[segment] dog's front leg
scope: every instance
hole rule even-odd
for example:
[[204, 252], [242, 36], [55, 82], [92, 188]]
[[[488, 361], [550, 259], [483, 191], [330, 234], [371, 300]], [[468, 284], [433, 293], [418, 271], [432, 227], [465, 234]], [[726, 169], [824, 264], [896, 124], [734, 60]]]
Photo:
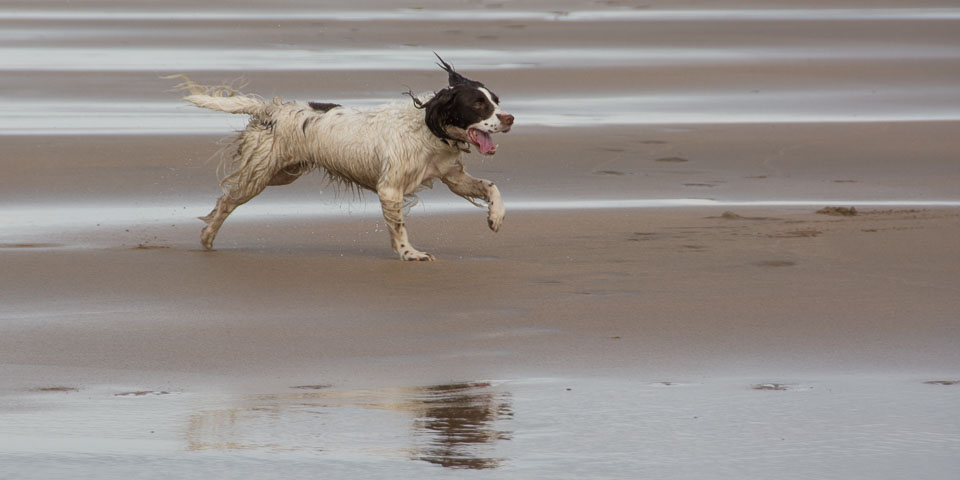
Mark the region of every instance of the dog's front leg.
[[453, 171], [442, 177], [443, 183], [447, 185], [452, 192], [469, 200], [476, 199], [482, 199], [488, 203], [488, 225], [494, 232], [498, 232], [505, 215], [505, 208], [499, 190], [494, 183], [487, 180], [478, 179], [466, 173], [461, 165]]
[[403, 220], [403, 194], [398, 190], [390, 188], [380, 188], [378, 192], [384, 218], [390, 231], [393, 250], [400, 255], [404, 261], [434, 261], [434, 255], [419, 251], [410, 244]]

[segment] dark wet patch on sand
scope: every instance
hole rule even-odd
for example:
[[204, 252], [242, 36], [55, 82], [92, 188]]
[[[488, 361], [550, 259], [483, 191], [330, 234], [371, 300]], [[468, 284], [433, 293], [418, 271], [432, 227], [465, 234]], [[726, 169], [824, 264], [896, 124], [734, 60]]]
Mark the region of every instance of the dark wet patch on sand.
[[613, 176], [619, 176], [628, 175], [628, 173], [620, 171], [614, 170], [598, 170], [600, 171], [596, 171], [592, 172], [596, 175]]
[[724, 211], [720, 216], [716, 216], [706, 217], [708, 219], [714, 219], [737, 220], [749, 220], [758, 221], [767, 220], [771, 220], [771, 217], [748, 217], [742, 216], [734, 212], [730, 211]]
[[874, 210], [862, 213], [862, 215], [900, 215], [917, 214], [926, 212], [929, 210], [917, 209], [888, 209], [886, 210]]
[[656, 162], [667, 163], [684, 163], [689, 161], [690, 160], [680, 157], [662, 157], [664, 158], [659, 158], [655, 160]]
[[633, 237], [626, 239], [629, 241], [641, 241], [650, 240], [659, 235], [653, 232], [633, 232]]
[[854, 207], [825, 207], [815, 212], [818, 214], [836, 216], [854, 216], [858, 215], [858, 210]]
[[134, 247], [131, 247], [131, 250], [155, 250], [168, 249], [172, 247], [165, 245], [154, 245], [142, 243]]
[[312, 385], [307, 385], [291, 386], [290, 388], [294, 389], [309, 390], [320, 390], [332, 388], [332, 384], [314, 384]]
[[129, 392], [123, 392], [115, 394], [114, 396], [123, 397], [136, 397], [151, 396], [168, 395], [171, 393], [167, 391], [133, 391]]
[[703, 183], [685, 183], [682, 185], [689, 187], [707, 188], [711, 188], [716, 186], [715, 184]]
[[54, 392], [78, 392], [79, 388], [75, 387], [63, 386], [51, 386], [49, 387], [42, 387], [33, 389], [30, 391], [37, 392], [47, 393]]
[[780, 267], [795, 266], [796, 262], [791, 261], [779, 260], [769, 260], [763, 261], [753, 263], [753, 265], [764, 267]]
[[640, 292], [636, 290], [628, 290], [598, 289], [593, 290], [584, 290], [572, 292], [577, 295], [592, 296], [620, 296], [624, 295], [631, 296]]
[[951, 386], [960, 384], [960, 380], [936, 380], [932, 381], [927, 381], [923, 383], [925, 384], [932, 385]]
[[754, 390], [765, 391], [785, 391], [794, 389], [796, 387], [793, 385], [782, 384], [776, 383], [764, 383], [760, 384], [755, 384], [750, 387]]
[[796, 230], [774, 234], [769, 235], [769, 237], [774, 238], [810, 238], [819, 237], [824, 232], [817, 230]]
[[56, 248], [63, 247], [63, 244], [53, 243], [0, 243], [0, 249], [21, 249], [44, 248]]

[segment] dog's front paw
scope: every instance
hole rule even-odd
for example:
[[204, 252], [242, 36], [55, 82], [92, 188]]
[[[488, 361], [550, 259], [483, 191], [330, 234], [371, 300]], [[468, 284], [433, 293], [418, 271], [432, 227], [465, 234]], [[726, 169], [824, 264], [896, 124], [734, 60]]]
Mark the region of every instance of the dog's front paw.
[[401, 253], [402, 260], [407, 261], [434, 261], [435, 257], [431, 254], [425, 252], [421, 252], [416, 250], [406, 250]]
[[505, 216], [505, 209], [500, 203], [496, 203], [490, 205], [488, 217], [488, 224], [491, 230], [495, 232], [498, 232], [502, 224], [503, 220]]

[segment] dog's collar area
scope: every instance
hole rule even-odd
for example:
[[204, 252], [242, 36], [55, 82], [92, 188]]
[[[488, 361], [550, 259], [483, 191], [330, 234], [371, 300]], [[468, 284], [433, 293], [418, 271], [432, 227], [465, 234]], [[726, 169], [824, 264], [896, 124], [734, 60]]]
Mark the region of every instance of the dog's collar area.
[[456, 148], [461, 152], [466, 153], [471, 153], [471, 143], [460, 140], [456, 140], [453, 145]]

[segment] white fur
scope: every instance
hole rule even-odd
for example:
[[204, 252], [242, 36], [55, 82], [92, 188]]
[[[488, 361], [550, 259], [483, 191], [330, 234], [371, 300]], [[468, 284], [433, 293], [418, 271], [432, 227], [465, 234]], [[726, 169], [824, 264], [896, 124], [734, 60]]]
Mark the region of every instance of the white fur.
[[494, 100], [490, 92], [485, 88], [482, 87], [478, 90], [483, 93], [487, 99], [494, 107], [493, 113], [487, 118], [468, 127], [468, 128], [474, 128], [485, 131], [487, 133], [496, 133], [509, 131], [510, 127], [502, 122], [501, 118], [504, 113], [500, 108], [499, 104]]
[[[466, 173], [460, 158], [465, 149], [462, 143], [444, 141], [433, 135], [424, 122], [424, 110], [416, 108], [412, 102], [397, 102], [369, 108], [336, 107], [322, 113], [303, 102], [264, 101], [254, 96], [241, 94], [230, 88], [204, 87], [185, 79], [181, 87], [192, 93], [184, 99], [200, 107], [231, 113], [243, 113], [251, 116], [250, 123], [235, 139], [236, 153], [224, 169], [225, 175], [221, 183], [224, 192], [209, 215], [201, 218], [207, 223], [201, 237], [203, 247], [210, 249], [221, 225], [231, 212], [257, 195], [270, 185], [285, 185], [313, 169], [319, 169], [335, 182], [376, 192], [380, 198], [384, 217], [390, 229], [393, 250], [405, 260], [433, 260], [434, 256], [417, 250], [410, 244], [403, 220], [403, 200], [438, 178], [455, 193], [471, 201], [482, 200], [488, 203], [488, 222], [491, 229], [498, 232], [505, 213], [499, 191], [491, 182], [474, 178]], [[482, 122], [484, 131], [491, 133], [505, 130], [496, 113]]]

